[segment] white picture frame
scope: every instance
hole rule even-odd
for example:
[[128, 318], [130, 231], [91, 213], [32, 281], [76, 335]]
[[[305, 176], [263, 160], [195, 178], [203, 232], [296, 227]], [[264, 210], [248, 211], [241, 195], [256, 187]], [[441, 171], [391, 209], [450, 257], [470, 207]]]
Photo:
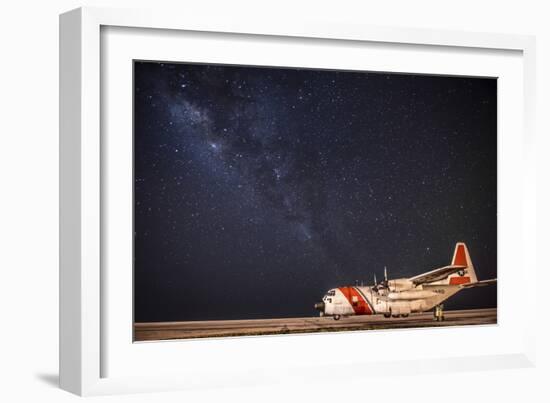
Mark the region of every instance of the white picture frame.
[[[297, 23], [265, 20], [219, 20], [145, 10], [122, 10], [98, 8], [81, 8], [61, 15], [60, 20], [60, 384], [62, 388], [80, 395], [90, 395], [237, 385], [242, 386], [273, 382], [290, 382], [297, 377], [306, 380], [313, 369], [352, 369], [361, 366], [361, 376], [368, 377], [382, 366], [390, 374], [529, 367], [534, 365], [535, 309], [527, 310], [521, 320], [507, 328], [505, 314], [500, 309], [511, 295], [505, 291], [514, 284], [506, 280], [508, 270], [501, 262], [517, 262], [519, 278], [535, 278], [535, 183], [534, 134], [535, 42], [532, 36], [360, 26], [311, 20]], [[521, 191], [513, 196], [499, 178], [499, 202], [506, 197], [504, 207], [499, 209], [499, 220], [505, 219], [512, 231], [499, 242], [499, 328], [463, 329], [476, 332], [477, 337], [512, 337], [508, 350], [496, 349], [487, 355], [478, 350], [469, 356], [458, 354], [415, 355], [397, 351], [386, 358], [354, 356], [352, 360], [317, 361], [305, 353], [287, 361], [279, 361], [273, 356], [263, 361], [264, 373], [249, 370], [254, 358], [267, 348], [261, 338], [242, 338], [238, 340], [212, 340], [195, 344], [159, 343], [155, 346], [137, 348], [112, 344], [120, 340], [127, 340], [127, 332], [123, 329], [112, 338], [106, 327], [113, 328], [121, 322], [115, 311], [131, 319], [132, 312], [127, 309], [129, 301], [114, 310], [108, 288], [118, 280], [106, 287], [105, 258], [104, 221], [110, 217], [102, 214], [107, 179], [105, 144], [109, 143], [100, 134], [108, 129], [102, 119], [102, 94], [109, 91], [102, 79], [102, 30], [109, 27], [177, 32], [211, 33], [252, 37], [258, 40], [281, 40], [328, 41], [335, 48], [349, 43], [409, 46], [431, 49], [467, 50], [475, 54], [514, 52], [522, 69], [511, 68], [509, 75], [520, 75], [521, 87], [514, 87], [519, 93], [522, 108], [519, 120], [509, 123], [523, 133], [504, 137], [509, 145], [499, 142], [499, 170], [510, 176]], [[230, 357], [247, 352], [242, 364], [230, 367], [220, 366], [206, 379], [209, 369], [201, 366], [197, 355], [191, 354], [190, 347], [196, 351]], [[284, 349], [307, 350], [307, 344], [320, 341], [319, 336], [279, 336], [267, 338], [270, 350]], [[163, 357], [166, 369], [155, 376], [147, 372], [133, 373], [129, 367], [136, 363], [131, 356], [112, 352], [121, 350], [134, 355], [137, 362]], [[323, 335], [323, 344], [345, 339], [351, 345], [366, 337], [400, 337], [400, 332]], [[184, 355], [187, 347], [188, 359], [185, 364], [170, 362], [166, 357], [176, 353]], [[535, 307], [535, 292], [525, 295], [523, 305]], [[455, 328], [447, 332], [443, 337], [469, 337]], [[116, 371], [109, 369], [106, 363], [119, 360]], [[470, 67], [470, 73], [483, 75], [480, 67]], [[185, 365], [196, 369], [183, 375]], [[509, 165], [516, 163], [513, 174]]]

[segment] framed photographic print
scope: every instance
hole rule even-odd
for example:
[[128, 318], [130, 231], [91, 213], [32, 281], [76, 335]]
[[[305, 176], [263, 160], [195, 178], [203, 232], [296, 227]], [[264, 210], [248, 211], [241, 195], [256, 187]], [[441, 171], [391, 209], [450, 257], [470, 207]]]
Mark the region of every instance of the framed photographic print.
[[[447, 325], [496, 324], [497, 214], [497, 79], [374, 72], [181, 63], [136, 60], [134, 66], [134, 340], [146, 340], [377, 329]], [[471, 243], [478, 270], [471, 259], [466, 239]], [[443, 301], [453, 310], [441, 317]], [[423, 273], [413, 272], [427, 266]]]
[[[80, 395], [255, 384], [277, 380], [339, 378], [351, 372], [367, 376], [382, 365], [391, 373], [530, 366], [533, 355], [530, 317], [511, 297], [519, 279], [532, 276], [530, 230], [535, 218], [528, 208], [534, 185], [529, 183], [530, 120], [533, 85], [533, 39], [527, 36], [387, 29], [327, 24], [282, 25], [254, 20], [235, 28], [226, 22], [124, 10], [80, 9], [61, 15], [61, 163], [60, 370], [62, 387]], [[378, 346], [361, 355], [366, 345]]]

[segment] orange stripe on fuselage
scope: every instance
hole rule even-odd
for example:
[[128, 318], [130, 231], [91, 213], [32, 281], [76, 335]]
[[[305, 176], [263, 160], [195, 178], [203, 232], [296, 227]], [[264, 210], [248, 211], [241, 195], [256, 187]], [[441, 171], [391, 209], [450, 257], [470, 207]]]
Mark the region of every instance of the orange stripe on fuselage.
[[470, 277], [451, 277], [449, 283], [451, 285], [458, 285], [468, 283], [470, 283]]
[[[346, 298], [352, 307], [356, 315], [369, 315], [373, 313], [368, 303], [359, 292], [352, 287], [340, 287], [339, 289]], [[357, 302], [353, 302], [354, 296]]]

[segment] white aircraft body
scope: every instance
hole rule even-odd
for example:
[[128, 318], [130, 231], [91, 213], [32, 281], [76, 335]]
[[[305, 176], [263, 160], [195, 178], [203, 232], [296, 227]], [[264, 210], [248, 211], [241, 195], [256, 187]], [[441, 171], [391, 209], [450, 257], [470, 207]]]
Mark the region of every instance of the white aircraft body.
[[456, 244], [451, 264], [413, 277], [388, 280], [386, 269], [384, 269], [384, 282], [376, 283], [376, 276], [373, 286], [346, 286], [332, 289], [327, 292], [323, 298], [323, 302], [315, 304], [315, 308], [320, 311], [320, 316], [331, 316], [336, 320], [343, 316], [382, 314], [386, 317], [407, 317], [410, 313], [427, 311], [438, 306], [444, 301], [463, 289], [488, 285], [496, 282], [496, 279], [478, 281], [468, 250], [465, 243], [460, 242]]

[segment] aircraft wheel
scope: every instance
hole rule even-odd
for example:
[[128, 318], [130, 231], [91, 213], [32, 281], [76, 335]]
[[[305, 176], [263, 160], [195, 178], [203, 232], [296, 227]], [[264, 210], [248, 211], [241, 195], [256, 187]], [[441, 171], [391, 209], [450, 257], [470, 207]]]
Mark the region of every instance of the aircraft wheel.
[[409, 314], [402, 314], [401, 317], [405, 318], [409, 316]]
[[382, 315], [386, 318], [390, 318], [391, 317], [391, 313], [385, 313]]
[[335, 320], [339, 320], [340, 319], [340, 315], [334, 315], [333, 318]]

